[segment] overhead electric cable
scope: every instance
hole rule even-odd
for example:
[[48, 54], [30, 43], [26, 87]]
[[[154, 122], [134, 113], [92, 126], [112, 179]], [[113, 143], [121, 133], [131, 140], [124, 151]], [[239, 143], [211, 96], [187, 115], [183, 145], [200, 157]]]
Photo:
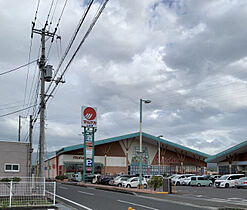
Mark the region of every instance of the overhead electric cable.
[[72, 57], [68, 63], [60, 77], [56, 83], [50, 94], [48, 96], [46, 100], [46, 102], [47, 102], [53, 93], [54, 91], [57, 87], [60, 81], [64, 75], [67, 70], [74, 59], [80, 48], [90, 33], [97, 21], [104, 9], [109, 0], [106, 0], [100, 9], [98, 13], [93, 20], [84, 36], [77, 48]]
[[37, 104], [30, 106], [16, 111], [12, 112], [2, 115], [0, 115], [0, 117], [3, 117], [13, 114], [20, 112], [33, 107], [37, 105]]
[[0, 77], [1, 76], [5, 74], [10, 73], [17, 70], [29, 65], [33, 63], [38, 61], [39, 60], [34, 60], [28, 63], [15, 68], [4, 72], [0, 73]]
[[[55, 80], [55, 78], [65, 59], [68, 54], [68, 52], [69, 52], [76, 37], [84, 21], [94, 1], [95, 0], [91, 0], [89, 4], [83, 14], [82, 17], [79, 22], [73, 35], [72, 36], [72, 37], [69, 44], [66, 49], [63, 56], [62, 57], [61, 61], [59, 63], [57, 68], [55, 72], [52, 80]], [[48, 87], [46, 91], [46, 93], [48, 92], [53, 82], [51, 82]], [[67, 3], [67, 2], [68, 1], [64, 2]]]

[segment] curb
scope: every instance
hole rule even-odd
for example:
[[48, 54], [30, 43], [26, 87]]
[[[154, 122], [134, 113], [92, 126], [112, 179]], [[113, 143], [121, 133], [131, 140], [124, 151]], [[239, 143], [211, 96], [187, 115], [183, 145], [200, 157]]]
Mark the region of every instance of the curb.
[[95, 189], [103, 190], [108, 191], [116, 192], [128, 194], [135, 195], [136, 193], [135, 192], [127, 191], [119, 189], [112, 189], [99, 187], [95, 187]]
[[123, 188], [119, 188], [113, 187], [114, 188], [105, 187], [97, 185], [95, 185], [89, 184], [91, 185], [84, 184], [80, 184], [80, 182], [73, 183], [65, 182], [61, 183], [63, 184], [77, 186], [88, 188], [88, 187], [92, 187], [96, 189], [108, 191], [123, 193], [132, 195], [141, 194], [170, 194], [167, 192], [154, 192], [156, 191], [152, 192], [146, 191], [147, 192], [139, 191], [130, 191]]

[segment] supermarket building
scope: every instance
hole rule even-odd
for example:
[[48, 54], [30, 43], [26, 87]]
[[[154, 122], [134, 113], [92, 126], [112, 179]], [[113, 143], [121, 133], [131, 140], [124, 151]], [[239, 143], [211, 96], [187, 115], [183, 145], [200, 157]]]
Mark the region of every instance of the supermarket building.
[[242, 173], [246, 175], [247, 177], [247, 141], [245, 141], [228, 149], [206, 159], [206, 162], [211, 163], [217, 163], [217, 170], [219, 174], [231, 174]]
[[[159, 156], [159, 150], [160, 152], [160, 156], [161, 174], [165, 174], [168, 175], [178, 173], [183, 173], [204, 174], [204, 170], [206, 167], [205, 159], [209, 158], [209, 155], [187, 147], [151, 135], [146, 133], [142, 133], [144, 158], [143, 156], [143, 174], [151, 174], [153, 175], [158, 174], [159, 170], [158, 162]], [[139, 132], [121, 136], [95, 141], [95, 156], [94, 160], [95, 164], [95, 173], [107, 174], [114, 175], [119, 173], [130, 174], [139, 174], [139, 168], [138, 154], [139, 150]], [[56, 175], [68, 175], [83, 171], [83, 144], [65, 147], [57, 151], [55, 156], [45, 161], [45, 169], [46, 178], [54, 179]]]

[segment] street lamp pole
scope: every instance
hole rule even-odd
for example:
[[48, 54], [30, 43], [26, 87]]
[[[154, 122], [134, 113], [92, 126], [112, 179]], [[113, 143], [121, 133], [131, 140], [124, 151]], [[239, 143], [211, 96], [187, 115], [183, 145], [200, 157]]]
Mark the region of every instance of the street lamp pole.
[[143, 156], [142, 152], [143, 154], [142, 147], [142, 102], [146, 103], [144, 104], [151, 103], [151, 101], [150, 100], [146, 100], [140, 99], [140, 142], [139, 157], [139, 188], [142, 184], [142, 164]]

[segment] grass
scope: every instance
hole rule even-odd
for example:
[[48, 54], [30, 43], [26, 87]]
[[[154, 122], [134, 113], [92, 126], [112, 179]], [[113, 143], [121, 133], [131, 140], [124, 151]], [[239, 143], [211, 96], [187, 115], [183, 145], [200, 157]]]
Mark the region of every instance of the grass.
[[[52, 201], [49, 200], [45, 197], [39, 197], [33, 198], [33, 196], [29, 198], [27, 195], [25, 198], [14, 198], [13, 197], [11, 206], [14, 207], [34, 206], [48, 206], [53, 204]], [[0, 208], [8, 208], [9, 206], [9, 199], [7, 198], [0, 198]]]

